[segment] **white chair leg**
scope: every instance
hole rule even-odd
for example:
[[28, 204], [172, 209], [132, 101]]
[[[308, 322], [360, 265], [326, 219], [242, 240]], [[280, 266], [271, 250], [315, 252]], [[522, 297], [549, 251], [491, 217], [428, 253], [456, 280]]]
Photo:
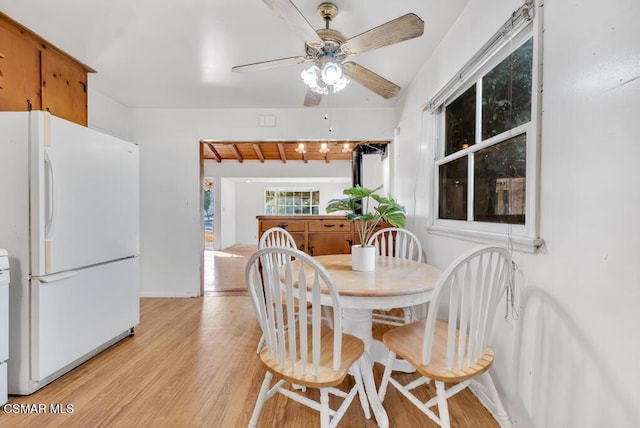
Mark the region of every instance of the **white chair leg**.
[[320, 388], [320, 402], [321, 406], [320, 410], [321, 424], [321, 428], [329, 428], [330, 419], [329, 406], [329, 394], [328, 389], [324, 388]]
[[437, 398], [440, 423], [441, 428], [450, 428], [450, 424], [446, 393], [445, 388], [445, 382], [437, 381], [435, 382], [436, 386]]
[[494, 383], [491, 376], [487, 370], [480, 376], [484, 378], [484, 383], [488, 389], [490, 395], [495, 407], [497, 421], [501, 427], [511, 427], [512, 425], [510, 420], [503, 406]]
[[258, 345], [257, 344], [256, 354], [260, 354], [260, 352], [265, 343], [265, 338], [264, 334], [262, 334], [260, 339]]
[[371, 407], [375, 419], [379, 428], [389, 428], [389, 423], [388, 416], [382, 404], [378, 398], [372, 370], [373, 363], [371, 361], [367, 352], [364, 352], [359, 361], [360, 369], [363, 381]]
[[257, 424], [258, 419], [263, 406], [266, 400], [269, 389], [273, 375], [269, 372], [267, 372], [263, 381], [260, 392], [257, 399], [251, 419], [249, 425], [250, 428], [255, 428]]
[[378, 395], [381, 402], [384, 402], [385, 397], [387, 388], [393, 367], [396, 355], [394, 352], [390, 351], [388, 357], [382, 379], [379, 389]]
[[362, 409], [367, 420], [371, 418], [371, 417], [368, 399], [366, 393], [364, 386], [360, 369], [359, 364], [355, 364], [352, 368], [354, 378], [358, 392], [359, 397]]

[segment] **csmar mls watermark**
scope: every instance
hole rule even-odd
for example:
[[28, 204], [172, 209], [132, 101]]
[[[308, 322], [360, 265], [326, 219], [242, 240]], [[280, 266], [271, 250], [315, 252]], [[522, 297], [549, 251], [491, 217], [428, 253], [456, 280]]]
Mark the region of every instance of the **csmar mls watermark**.
[[74, 405], [72, 404], [48, 403], [50, 404], [40, 403], [29, 404], [25, 403], [20, 404], [16, 403], [8, 403], [3, 405], [2, 410], [8, 414], [72, 414], [74, 411]]

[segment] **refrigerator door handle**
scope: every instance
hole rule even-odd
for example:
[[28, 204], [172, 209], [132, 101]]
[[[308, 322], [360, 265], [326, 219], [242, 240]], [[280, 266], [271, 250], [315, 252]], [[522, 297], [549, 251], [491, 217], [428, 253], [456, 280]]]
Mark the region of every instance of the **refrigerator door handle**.
[[49, 275], [38, 277], [32, 278], [37, 280], [42, 283], [50, 283], [70, 278], [76, 276], [78, 273], [78, 271], [71, 270], [67, 271]]
[[47, 148], [45, 148], [44, 154], [45, 177], [48, 182], [48, 185], [46, 189], [45, 212], [45, 236], [48, 236], [50, 231], [53, 220], [54, 210], [54, 173], [51, 161], [48, 152]]

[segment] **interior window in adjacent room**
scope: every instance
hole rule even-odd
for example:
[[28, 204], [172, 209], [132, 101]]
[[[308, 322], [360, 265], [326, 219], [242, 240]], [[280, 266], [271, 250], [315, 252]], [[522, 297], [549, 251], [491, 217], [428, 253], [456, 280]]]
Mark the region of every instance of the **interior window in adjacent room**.
[[299, 188], [267, 188], [265, 191], [265, 215], [306, 215], [319, 214], [320, 194], [319, 189]]

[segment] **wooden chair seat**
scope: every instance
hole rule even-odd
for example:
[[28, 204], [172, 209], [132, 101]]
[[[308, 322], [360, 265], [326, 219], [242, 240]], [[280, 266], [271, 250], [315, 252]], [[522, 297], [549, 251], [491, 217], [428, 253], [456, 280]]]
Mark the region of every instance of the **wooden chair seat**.
[[[423, 375], [433, 380], [438, 380], [447, 383], [458, 383], [476, 376], [484, 372], [491, 366], [494, 356], [492, 347], [487, 347], [484, 356], [476, 363], [461, 369], [448, 370], [446, 364], [446, 340], [449, 324], [441, 320], [436, 321], [434, 346], [432, 347], [431, 360], [428, 365], [422, 365], [422, 344], [427, 320], [421, 320], [394, 329], [385, 333], [383, 337], [383, 343], [392, 351], [407, 361]], [[458, 358], [457, 352], [453, 360]]]
[[[333, 357], [333, 349], [329, 346], [323, 347], [321, 351], [319, 371], [317, 377], [313, 372], [313, 367], [310, 361], [305, 368], [299, 358], [294, 365], [291, 363], [291, 359], [287, 357], [286, 364], [275, 364], [271, 358], [267, 348], [262, 349], [260, 357], [267, 370], [281, 378], [298, 385], [316, 388], [335, 386], [340, 384], [344, 379], [348, 370], [362, 355], [364, 351], [364, 343], [358, 338], [343, 332], [342, 340], [341, 366], [335, 372], [332, 367]], [[325, 327], [321, 335], [321, 342], [324, 344], [333, 344], [334, 330]], [[311, 356], [312, 346], [310, 342], [307, 348]], [[295, 371], [290, 370], [292, 366], [295, 366]]]

